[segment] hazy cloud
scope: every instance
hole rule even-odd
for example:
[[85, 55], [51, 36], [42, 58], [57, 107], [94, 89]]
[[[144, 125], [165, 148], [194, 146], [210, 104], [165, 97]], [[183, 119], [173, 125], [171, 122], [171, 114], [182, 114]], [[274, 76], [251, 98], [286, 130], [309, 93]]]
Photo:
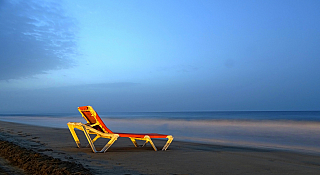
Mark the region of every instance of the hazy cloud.
[[100, 89], [98, 90], [109, 89], [127, 88], [135, 87], [133, 86], [139, 85], [139, 83], [127, 82], [117, 82], [113, 83], [105, 83], [89, 84], [85, 84], [72, 86], [64, 87], [60, 87], [60, 89], [64, 89], [64, 90], [69, 88], [70, 89], [76, 89], [91, 90], [95, 90]]
[[72, 66], [71, 56], [77, 55], [76, 40], [76, 27], [74, 19], [65, 15], [63, 8], [58, 1], [5, 1], [0, 1], [0, 62], [0, 80], [16, 79], [24, 77], [29, 77], [34, 75], [43, 73], [48, 70], [51, 70], [65, 68]]
[[156, 71], [161, 72], [171, 72], [182, 73], [186, 73], [193, 72], [199, 70], [199, 69], [197, 66], [193, 65], [189, 64], [191, 65], [185, 65], [182, 64], [178, 65], [169, 65], [156, 68]]

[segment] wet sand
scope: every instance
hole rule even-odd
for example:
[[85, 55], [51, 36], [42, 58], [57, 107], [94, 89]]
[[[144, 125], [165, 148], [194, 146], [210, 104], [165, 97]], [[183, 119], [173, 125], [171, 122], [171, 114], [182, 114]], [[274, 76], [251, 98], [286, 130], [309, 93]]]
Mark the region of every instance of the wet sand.
[[[204, 144], [174, 141], [167, 151], [159, 151], [155, 152], [150, 145], [143, 147], [135, 148], [132, 143], [128, 138], [119, 138], [106, 153], [92, 153], [91, 148], [77, 148], [75, 143], [68, 129], [35, 126], [5, 122], [1, 122], [0, 129], [0, 139], [11, 142], [21, 147], [34, 151], [39, 154], [49, 156], [48, 159], [54, 158], [63, 161], [67, 161], [75, 164], [80, 164], [87, 169], [93, 174], [191, 174], [291, 174], [320, 174], [320, 156], [307, 153], [295, 152], [287, 150], [276, 150], [270, 149], [235, 146]], [[155, 140], [154, 142], [159, 150], [165, 144], [165, 140]], [[102, 148], [107, 141], [105, 138], [97, 141], [98, 148]], [[83, 147], [87, 144], [85, 137], [80, 130], [79, 134]]]

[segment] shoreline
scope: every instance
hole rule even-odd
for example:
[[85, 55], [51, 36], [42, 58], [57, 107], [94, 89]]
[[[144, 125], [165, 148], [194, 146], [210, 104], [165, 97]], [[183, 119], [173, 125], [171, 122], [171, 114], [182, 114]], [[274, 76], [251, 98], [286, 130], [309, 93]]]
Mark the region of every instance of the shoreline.
[[[245, 146], [231, 146], [212, 144], [204, 144], [191, 142], [173, 141], [167, 151], [159, 151], [155, 152], [150, 145], [143, 147], [135, 148], [129, 139], [122, 138], [117, 140], [106, 153], [92, 153], [91, 148], [77, 148], [71, 135], [68, 129], [58, 128], [53, 128], [6, 122], [1, 122], [0, 131], [0, 138], [41, 154], [65, 161], [81, 164], [88, 169], [94, 174], [194, 174], [269, 174], [283, 174], [287, 173], [292, 174], [320, 174], [320, 156], [287, 150], [280, 150], [261, 148], [254, 148]], [[159, 148], [163, 146], [166, 140], [154, 140], [155, 145]], [[103, 146], [107, 140], [102, 139], [97, 141], [98, 148]], [[86, 141], [82, 132], [78, 133], [82, 136], [78, 138], [86, 145]]]
[[[109, 128], [114, 132], [143, 133], [147, 133], [151, 132], [163, 134], [169, 134], [174, 136], [176, 141], [183, 141], [221, 145], [240, 146], [266, 148], [297, 151], [316, 154], [320, 154], [320, 127], [320, 122], [296, 121], [256, 121], [222, 120], [209, 120], [205, 121], [201, 120], [177, 120], [155, 119], [115, 119], [103, 118]], [[64, 117], [60, 118], [42, 117], [0, 117], [0, 120], [10, 122], [48, 127], [53, 128], [63, 128], [68, 129], [66, 124], [70, 121], [86, 123], [84, 119], [80, 117]]]

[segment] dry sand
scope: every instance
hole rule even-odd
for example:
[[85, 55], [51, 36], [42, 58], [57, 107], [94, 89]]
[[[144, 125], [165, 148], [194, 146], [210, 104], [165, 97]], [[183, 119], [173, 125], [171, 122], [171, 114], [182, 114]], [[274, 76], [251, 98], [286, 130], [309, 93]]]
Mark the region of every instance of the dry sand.
[[[75, 143], [68, 129], [50, 128], [5, 122], [1, 122], [0, 129], [0, 140], [5, 140], [43, 155], [47, 155], [51, 157], [76, 164], [82, 164], [84, 168], [89, 169], [92, 174], [280, 174], [300, 174], [320, 174], [320, 156], [304, 153], [300, 153], [282, 150], [261, 149], [246, 147], [235, 147], [220, 145], [213, 145], [174, 141], [167, 151], [153, 151], [151, 146], [135, 148], [129, 139], [125, 138], [119, 138], [111, 148], [105, 153], [93, 153], [90, 148], [77, 148]], [[155, 140], [154, 142], [159, 149], [165, 144], [165, 140]], [[87, 144], [86, 140], [83, 133], [79, 132], [83, 147]], [[98, 148], [103, 146], [107, 140], [103, 139], [97, 141]], [[1, 173], [6, 171], [0, 167]]]

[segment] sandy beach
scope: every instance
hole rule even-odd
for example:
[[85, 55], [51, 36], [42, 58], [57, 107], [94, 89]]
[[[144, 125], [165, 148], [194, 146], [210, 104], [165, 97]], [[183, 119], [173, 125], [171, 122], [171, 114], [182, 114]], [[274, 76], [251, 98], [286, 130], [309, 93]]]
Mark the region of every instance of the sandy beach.
[[[8, 141], [19, 146], [36, 152], [42, 155], [73, 163], [74, 165], [81, 164], [93, 174], [320, 174], [320, 156], [307, 153], [295, 152], [287, 150], [279, 150], [256, 148], [219, 145], [203, 144], [188, 142], [174, 141], [167, 151], [159, 151], [155, 152], [150, 145], [143, 147], [135, 148], [129, 139], [125, 138], [118, 139], [112, 147], [105, 153], [93, 153], [90, 148], [84, 148], [87, 143], [83, 133], [79, 132], [80, 138], [82, 142], [83, 148], [78, 149], [68, 129], [44, 127], [21, 124], [6, 122], [2, 122], [0, 129], [0, 139], [4, 141]], [[166, 140], [155, 140], [154, 142], [159, 149], [163, 146]], [[103, 139], [97, 141], [98, 148], [103, 146], [107, 140]], [[4, 161], [0, 161], [3, 166]]]

